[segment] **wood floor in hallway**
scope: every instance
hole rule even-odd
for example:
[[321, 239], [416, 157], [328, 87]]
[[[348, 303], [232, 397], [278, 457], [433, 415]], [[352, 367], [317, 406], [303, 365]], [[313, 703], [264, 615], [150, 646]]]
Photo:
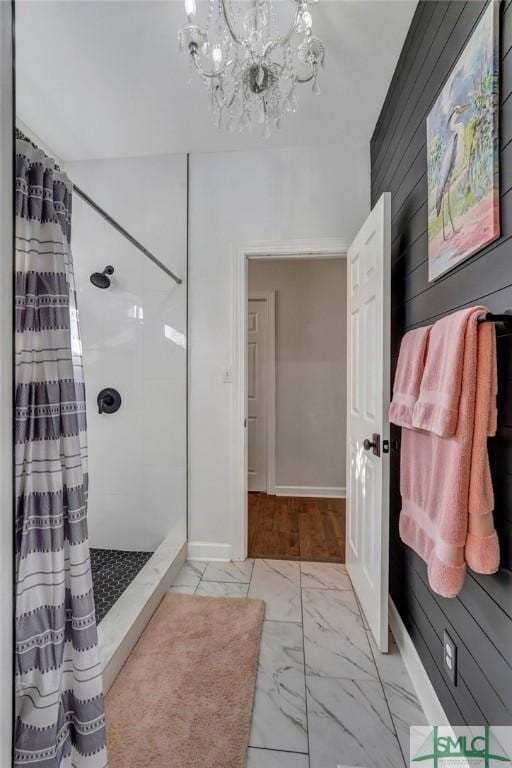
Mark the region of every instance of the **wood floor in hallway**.
[[249, 517], [248, 556], [255, 558], [280, 559], [340, 563], [345, 562], [345, 499], [271, 496], [263, 493], [249, 493], [248, 513]]

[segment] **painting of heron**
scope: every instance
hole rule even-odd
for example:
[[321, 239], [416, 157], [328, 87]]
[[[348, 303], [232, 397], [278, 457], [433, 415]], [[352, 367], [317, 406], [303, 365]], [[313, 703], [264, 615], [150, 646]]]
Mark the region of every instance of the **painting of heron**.
[[499, 81], [498, 2], [491, 1], [458, 60], [427, 118], [428, 182], [428, 239], [429, 281], [434, 280], [498, 237], [500, 233], [498, 167], [498, 85]]

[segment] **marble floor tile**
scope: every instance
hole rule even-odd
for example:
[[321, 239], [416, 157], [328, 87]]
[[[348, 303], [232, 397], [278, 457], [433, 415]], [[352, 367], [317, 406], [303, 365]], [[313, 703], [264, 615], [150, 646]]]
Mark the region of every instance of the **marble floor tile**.
[[406, 762], [409, 760], [410, 726], [427, 724], [427, 720], [417, 696], [395, 640], [390, 631], [389, 636], [389, 651], [386, 655], [379, 652], [373, 638], [369, 632], [369, 640], [392, 716]]
[[195, 593], [196, 587], [192, 586], [189, 586], [183, 585], [181, 586], [172, 586], [168, 591], [172, 593], [193, 594]]
[[364, 611], [360, 602], [356, 597], [359, 609], [363, 622], [364, 628], [368, 631], [370, 631], [370, 627]]
[[199, 561], [187, 561], [178, 574], [172, 586], [197, 586], [207, 566], [207, 562]]
[[306, 588], [343, 589], [352, 589], [352, 587], [346, 567], [342, 564], [308, 562], [300, 562], [301, 578], [301, 587]]
[[202, 581], [227, 582], [250, 583], [254, 562], [251, 558], [243, 562], [209, 562], [202, 577]]
[[234, 597], [247, 597], [249, 585], [247, 584], [206, 581], [201, 581], [196, 589], [195, 594], [201, 596]]
[[309, 760], [308, 755], [264, 749], [254, 748], [249, 748], [247, 755], [247, 768], [309, 768]]
[[379, 681], [317, 678], [307, 677], [307, 690], [310, 756], [310, 768], [334, 768], [338, 765], [359, 766], [366, 768], [404, 768], [404, 762], [381, 685]]
[[371, 632], [367, 632], [372, 651], [379, 674], [383, 683], [398, 687], [407, 692], [414, 693], [414, 688], [406, 668], [399, 650], [391, 632], [389, 632], [389, 642], [388, 646], [389, 650], [387, 654], [381, 653], [378, 650]]
[[368, 640], [353, 591], [310, 589], [303, 589], [302, 593], [306, 674], [320, 677], [361, 679], [379, 679]]
[[265, 618], [269, 620], [280, 621], [301, 622], [300, 573], [299, 563], [290, 561], [257, 559], [255, 561], [249, 591], [249, 597], [263, 599], [266, 604]]
[[427, 725], [427, 720], [417, 696], [411, 692], [398, 686], [384, 684], [384, 690], [403, 754], [407, 765], [409, 765], [410, 741], [410, 726]]
[[384, 690], [402, 749], [405, 760], [409, 761], [410, 726], [417, 725], [425, 725], [427, 721], [396, 643], [390, 631], [389, 638], [389, 650], [388, 654], [379, 653], [371, 633], [369, 636], [371, 647], [384, 688]]
[[265, 621], [263, 627], [251, 732], [248, 746], [306, 753], [308, 749], [302, 629], [300, 623]]

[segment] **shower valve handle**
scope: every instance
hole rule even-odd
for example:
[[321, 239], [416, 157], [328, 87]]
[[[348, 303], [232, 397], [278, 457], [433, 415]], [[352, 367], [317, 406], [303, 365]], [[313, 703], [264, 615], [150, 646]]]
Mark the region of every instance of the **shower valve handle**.
[[122, 401], [120, 393], [116, 389], [109, 387], [100, 391], [97, 397], [98, 413], [100, 414], [104, 413], [109, 414], [115, 413], [120, 408]]

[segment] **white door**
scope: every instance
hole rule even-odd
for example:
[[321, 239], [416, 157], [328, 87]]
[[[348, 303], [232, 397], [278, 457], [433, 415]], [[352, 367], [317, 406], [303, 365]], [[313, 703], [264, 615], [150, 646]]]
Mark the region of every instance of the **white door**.
[[248, 329], [247, 380], [248, 403], [247, 418], [248, 442], [248, 491], [267, 492], [267, 403], [266, 380], [267, 348], [268, 302], [266, 297], [261, 297], [251, 294], [248, 303]]
[[346, 560], [349, 573], [378, 647], [383, 652], [388, 651], [388, 575], [389, 553], [389, 430], [388, 413], [390, 388], [390, 293], [391, 207], [390, 193], [383, 193], [349, 249], [347, 261], [348, 345], [348, 394], [347, 517]]

